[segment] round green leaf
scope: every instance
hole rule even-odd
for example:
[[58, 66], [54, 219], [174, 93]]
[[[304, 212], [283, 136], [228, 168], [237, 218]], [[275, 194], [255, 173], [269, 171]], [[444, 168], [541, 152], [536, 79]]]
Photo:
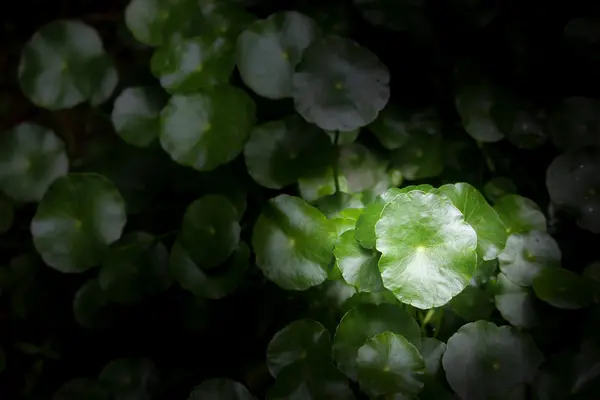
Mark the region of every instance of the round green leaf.
[[502, 317], [512, 325], [516, 327], [527, 328], [532, 328], [540, 325], [534, 297], [531, 295], [531, 289], [516, 284], [509, 280], [504, 274], [500, 273], [498, 276], [497, 282], [494, 288], [495, 296], [495, 304]]
[[164, 104], [163, 97], [159, 91], [151, 87], [131, 87], [126, 89], [119, 95], [115, 101], [111, 117], [114, 126], [117, 133], [123, 140], [129, 144], [140, 147], [147, 147], [159, 136], [160, 130], [160, 112]]
[[390, 95], [389, 84], [390, 76], [387, 67], [371, 52], [351, 40], [335, 36], [331, 36], [314, 40], [306, 49], [293, 75], [292, 90], [295, 107], [299, 114], [309, 122], [317, 125], [325, 130], [336, 131], [350, 131], [372, 123], [387, 103]]
[[267, 366], [272, 376], [276, 378], [280, 371], [285, 367], [297, 361], [309, 358], [318, 360], [325, 363], [331, 362], [331, 344], [329, 332], [319, 322], [308, 319], [297, 320], [289, 324], [275, 334], [267, 346]]
[[237, 43], [236, 63], [242, 79], [246, 85], [259, 95], [267, 98], [276, 99], [291, 97], [292, 93], [292, 77], [296, 66], [300, 61], [306, 48], [320, 33], [318, 26], [312, 18], [295, 11], [276, 12], [263, 20], [256, 21], [239, 35]]
[[99, 381], [107, 386], [117, 395], [117, 399], [138, 399], [150, 398], [151, 392], [155, 390], [159, 383], [156, 368], [151, 360], [143, 358], [120, 358], [109, 362], [102, 370], [99, 375]]
[[99, 400], [110, 400], [114, 398], [114, 394], [105, 385], [98, 381], [86, 378], [77, 378], [69, 381], [62, 385], [53, 395], [52, 400], [76, 400], [80, 399]]
[[163, 148], [177, 163], [202, 171], [212, 170], [231, 161], [241, 153], [248, 138], [255, 121], [255, 104], [243, 90], [227, 85], [222, 85], [189, 95], [176, 95], [171, 98], [161, 113], [161, 124], [160, 141]]
[[484, 260], [491, 260], [495, 259], [505, 246], [507, 238], [506, 229], [500, 218], [496, 212], [487, 202], [481, 193], [471, 185], [467, 183], [455, 183], [441, 186], [436, 192], [446, 196], [450, 199], [453, 205], [461, 211], [464, 216], [466, 222], [470, 224], [477, 234], [477, 245], [478, 255]]
[[112, 63], [105, 55], [102, 41], [95, 29], [79, 21], [73, 20], [56, 20], [41, 27], [23, 47], [18, 69], [19, 83], [25, 95], [37, 106], [52, 110], [71, 108], [90, 99], [95, 105], [107, 99], [106, 92], [110, 95], [116, 85], [116, 72]]
[[403, 336], [417, 348], [421, 346], [421, 333], [418, 324], [407, 312], [397, 305], [383, 303], [378, 305], [372, 304], [361, 304], [347, 312], [341, 320], [335, 334], [333, 346], [334, 358], [339, 368], [351, 379], [357, 380], [357, 367], [356, 362], [359, 349], [370, 338], [385, 331], [389, 331]]
[[[323, 132], [313, 125], [309, 124], [300, 117], [295, 114], [281, 120], [268, 122], [254, 128], [244, 149], [244, 156], [248, 172], [253, 179], [262, 186], [274, 189], [280, 189], [296, 181], [302, 176], [329, 164], [332, 158], [332, 147]], [[318, 153], [314, 149], [319, 149]]]
[[131, 0], [125, 10], [125, 22], [135, 39], [145, 44], [153, 46], [159, 46], [163, 41], [166, 35], [167, 28], [180, 18], [181, 14], [177, 12], [170, 13], [170, 8], [179, 11], [176, 3], [184, 3], [179, 1], [149, 0]]
[[244, 385], [238, 382], [228, 378], [214, 378], [203, 381], [201, 384], [194, 387], [189, 395], [188, 400], [218, 399], [227, 400], [255, 400], [255, 399]]
[[547, 231], [547, 226], [546, 218], [536, 203], [529, 199], [515, 194], [510, 194], [500, 198], [494, 205], [494, 209], [500, 217], [506, 228], [508, 234], [517, 233], [525, 233], [534, 230], [545, 232]]
[[442, 363], [448, 382], [454, 391], [463, 399], [478, 400], [488, 399], [520, 383], [531, 382], [539, 366], [543, 360], [543, 356], [529, 335], [525, 334], [510, 326], [503, 326], [499, 327], [488, 321], [478, 321], [464, 325], [448, 340], [446, 350], [442, 359]]
[[506, 177], [496, 177], [488, 181], [484, 186], [484, 193], [485, 195], [491, 203], [494, 203], [504, 196], [510, 194], [514, 194], [518, 191], [513, 181]]
[[201, 89], [228, 83], [231, 74], [235, 65], [234, 55], [235, 51], [233, 43], [224, 36], [210, 35], [209, 34], [183, 40], [169, 42], [160, 47], [153, 55], [150, 63], [152, 74], [159, 79], [162, 86], [170, 93], [192, 93]]
[[494, 93], [492, 87], [486, 83], [480, 83], [478, 84], [471, 84], [462, 86], [457, 92], [455, 96], [455, 102], [458, 113], [461, 118], [463, 127], [468, 134], [476, 140], [482, 142], [497, 142], [504, 138], [504, 135], [498, 128], [490, 113], [494, 100]]
[[348, 283], [356, 287], [361, 291], [378, 292], [382, 290], [383, 286], [378, 266], [380, 254], [376, 251], [365, 249], [356, 241], [355, 237], [354, 230], [348, 230], [342, 234], [335, 245], [334, 252], [337, 266], [340, 270], [344, 280]]
[[424, 388], [425, 363], [418, 349], [403, 336], [392, 332], [386, 331], [367, 340], [365, 344], [358, 349], [356, 362], [358, 374], [358, 380], [362, 389], [372, 397], [384, 394], [397, 392], [409, 395], [416, 395]]
[[372, 151], [368, 148], [359, 143], [355, 143], [343, 146], [339, 150], [339, 154], [338, 163], [341, 174], [347, 179], [348, 185], [348, 190], [353, 193], [362, 192], [366, 190], [371, 190], [378, 194], [383, 192], [389, 188], [389, 179], [387, 173], [388, 164], [385, 160], [385, 157]]
[[106, 311], [109, 304], [109, 298], [99, 285], [97, 278], [92, 278], [87, 281], [79, 288], [75, 294], [73, 302], [73, 313], [76, 320], [80, 325], [86, 328], [91, 329], [99, 327], [106, 327], [111, 321], [112, 315]]
[[410, 180], [417, 180], [434, 177], [440, 174], [444, 168], [444, 161], [442, 151], [443, 142], [440, 133], [431, 134], [424, 131], [414, 131], [409, 137], [406, 143], [393, 151], [390, 156], [391, 164], [401, 172], [405, 179]]
[[69, 163], [63, 141], [50, 130], [35, 124], [26, 122], [18, 125], [0, 136], [0, 189], [7, 195], [17, 201], [31, 202], [40, 200], [52, 182], [56, 179], [67, 174]]
[[463, 214], [446, 199], [433, 194], [415, 190], [407, 193], [401, 193], [385, 206], [376, 227], [376, 249], [382, 253], [379, 264], [384, 286], [395, 294], [399, 300], [418, 308], [425, 309], [442, 306], [463, 290], [469, 282], [477, 266], [477, 235], [473, 228], [465, 222]]
[[219, 299], [225, 297], [234, 292], [242, 280], [247, 269], [250, 255], [250, 250], [244, 241], [240, 243], [226, 263], [215, 270], [211, 270], [210, 273], [206, 272], [195, 263], [181, 244], [181, 238], [174, 243], [171, 252], [169, 262], [169, 267], [172, 277], [180, 284], [182, 288], [191, 292], [198, 298]]
[[379, 140], [384, 147], [390, 150], [398, 149], [408, 143], [413, 135], [417, 137], [425, 136], [425, 133], [431, 136], [435, 136], [439, 135], [441, 128], [439, 118], [434, 110], [430, 109], [414, 112], [401, 108], [392, 104], [388, 104], [380, 113], [378, 117], [368, 128]]
[[152, 235], [144, 232], [130, 232], [112, 245], [103, 260], [98, 276], [98, 282], [109, 298], [114, 301], [127, 303], [137, 301], [166, 289], [171, 284], [168, 269], [168, 249]]
[[322, 362], [314, 363], [296, 362], [284, 368], [279, 374], [274, 384], [267, 393], [266, 400], [280, 400], [295, 399], [312, 400], [325, 399], [354, 400], [355, 398], [348, 384], [347, 378], [331, 364]]
[[9, 231], [13, 225], [14, 219], [14, 206], [11, 200], [5, 196], [0, 195], [0, 234], [3, 234]]
[[78, 273], [99, 265], [108, 249], [109, 245], [120, 238], [127, 219], [124, 200], [111, 182], [101, 175], [92, 173], [72, 173], [57, 179], [44, 194], [31, 223], [31, 230], [34, 245], [46, 264], [64, 273]]
[[559, 247], [555, 240], [548, 234], [544, 232], [534, 231], [521, 234], [513, 234], [509, 236], [504, 250], [498, 257], [500, 270], [513, 282], [522, 286], [531, 286], [532, 282], [535, 277], [542, 269], [554, 267], [559, 267], [561, 262], [561, 252]]
[[425, 368], [426, 376], [431, 378], [436, 376], [438, 372], [441, 367], [441, 359], [446, 349], [446, 343], [434, 338], [424, 337], [421, 344], [419, 351], [425, 362]]
[[197, 265], [204, 269], [214, 268], [226, 260], [233, 252], [239, 244], [241, 228], [238, 221], [238, 213], [236, 207], [223, 195], [206, 195], [196, 200], [188, 206], [183, 218], [181, 230], [181, 243]]
[[592, 281], [586, 279], [564, 268], [548, 268], [540, 271], [535, 277], [532, 285], [536, 295], [539, 299], [557, 308], [573, 310], [583, 308], [590, 305], [594, 302], [595, 288]]
[[335, 238], [334, 226], [320, 211], [299, 198], [283, 194], [269, 200], [255, 224], [253, 232], [252, 243], [256, 258], [256, 263], [266, 277], [285, 290], [304, 290], [321, 283], [327, 279], [333, 254], [333, 242]]
[[319, 210], [329, 219], [335, 219], [339, 218], [356, 220], [364, 207], [361, 199], [359, 195], [340, 192], [335, 193], [335, 194], [319, 198], [312, 204]]
[[579, 226], [594, 233], [600, 233], [600, 186], [600, 175], [598, 171], [600, 167], [600, 149], [590, 147], [568, 152], [561, 155], [554, 159], [547, 169], [546, 178], [546, 183], [550, 197], [553, 203], [572, 212], [578, 219]]

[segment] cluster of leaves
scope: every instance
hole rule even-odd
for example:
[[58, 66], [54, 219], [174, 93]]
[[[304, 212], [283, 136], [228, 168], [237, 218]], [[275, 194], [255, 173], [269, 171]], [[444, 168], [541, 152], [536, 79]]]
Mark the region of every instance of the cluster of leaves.
[[[483, 2], [453, 1], [450, 7], [423, 1], [354, 0], [351, 4], [281, 8], [269, 3], [234, 0], [132, 0], [121, 10], [127, 53], [140, 54], [128, 76], [105, 49], [100, 30], [78, 18], [60, 18], [44, 24], [21, 47], [15, 72], [22, 94], [33, 107], [49, 111], [40, 118], [20, 121], [0, 136], [0, 229], [5, 267], [0, 268], [0, 288], [12, 321], [34, 320], [23, 331], [64, 324], [66, 328], [52, 328], [53, 336], [82, 331], [103, 333], [129, 329], [144, 318], [157, 322], [139, 330], [184, 330], [170, 339], [174, 342], [188, 335], [209, 347], [228, 329], [250, 338], [227, 354], [240, 359], [257, 346], [264, 374], [244, 373], [206, 366], [182, 390], [188, 398], [347, 399], [593, 399], [600, 385], [600, 347], [595, 328], [600, 321], [600, 263], [595, 255], [580, 262], [572, 257], [582, 243], [558, 241], [573, 231], [592, 242], [600, 232], [600, 100], [567, 94], [548, 106], [495, 83], [492, 74], [469, 57], [457, 57], [444, 67], [442, 96], [413, 105], [395, 81], [404, 62], [385, 57], [393, 43], [375, 43], [378, 34], [404, 35], [429, 44], [436, 18], [448, 8], [474, 32], [492, 28], [503, 12]], [[126, 348], [111, 361], [91, 366], [86, 376], [59, 376], [44, 388], [35, 389], [45, 366], [61, 358], [51, 337], [39, 347], [23, 339], [0, 342], [0, 369], [20, 374], [19, 353], [37, 357], [22, 391], [27, 395], [53, 392], [55, 399], [126, 399], [174, 398], [181, 373], [157, 359]], [[253, 319], [257, 337], [244, 334], [236, 323], [220, 327], [219, 313], [274, 312], [276, 306], [244, 302], [268, 292], [265, 302], [290, 306], [266, 324]], [[533, 174], [502, 151], [550, 155], [542, 166], [542, 193], [527, 187]], [[589, 48], [590, 21], [575, 19], [564, 28], [580, 52]], [[161, 383], [163, 375], [175, 376], [174, 382]], [[196, 354], [193, 364], [210, 364]], [[151, 73], [147, 77], [137, 71], [140, 65]], [[209, 339], [198, 332], [215, 331]]]

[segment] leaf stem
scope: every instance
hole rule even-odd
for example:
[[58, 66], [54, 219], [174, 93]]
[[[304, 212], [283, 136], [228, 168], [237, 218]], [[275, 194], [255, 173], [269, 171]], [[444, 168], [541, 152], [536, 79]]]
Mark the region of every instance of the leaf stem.
[[334, 161], [333, 170], [335, 190], [335, 193], [339, 193], [340, 191], [339, 176], [338, 172], [339, 152], [339, 138], [340, 134], [339, 130], [335, 130], [334, 143]]

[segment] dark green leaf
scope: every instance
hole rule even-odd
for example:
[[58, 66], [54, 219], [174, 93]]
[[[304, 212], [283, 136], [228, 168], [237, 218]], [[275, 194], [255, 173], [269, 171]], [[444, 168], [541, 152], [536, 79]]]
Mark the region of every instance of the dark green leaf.
[[594, 302], [595, 288], [592, 282], [564, 268], [547, 268], [541, 270], [533, 280], [533, 288], [538, 298], [543, 301], [557, 308], [572, 310], [586, 307], [590, 305]]
[[163, 97], [159, 91], [151, 87], [131, 87], [126, 89], [119, 95], [115, 101], [111, 118], [117, 134], [126, 142], [132, 145], [140, 147], [147, 147], [159, 136], [160, 130], [160, 112], [164, 104]]
[[228, 378], [212, 378], [205, 381], [193, 388], [187, 400], [219, 399], [226, 400], [255, 400], [255, 399], [244, 385]]

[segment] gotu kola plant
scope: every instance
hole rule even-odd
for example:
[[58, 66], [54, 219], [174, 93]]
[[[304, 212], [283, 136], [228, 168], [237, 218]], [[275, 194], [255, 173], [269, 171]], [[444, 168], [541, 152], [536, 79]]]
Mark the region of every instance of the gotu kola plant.
[[[124, 66], [104, 28], [85, 18], [59, 18], [39, 26], [21, 47], [16, 71], [20, 90], [33, 107], [46, 110], [39, 118], [18, 122], [0, 137], [0, 231], [8, 244], [0, 284], [11, 313], [26, 328], [71, 325], [98, 340], [119, 340], [134, 332], [107, 363], [105, 358], [44, 385], [44, 366], [62, 357], [51, 345], [72, 330], [54, 329], [49, 337], [25, 339], [21, 330], [0, 348], [0, 367], [17, 376], [20, 353], [37, 357], [22, 391], [27, 395], [65, 399], [147, 399], [151, 398], [296, 399], [591, 399], [598, 388], [600, 349], [593, 327], [598, 320], [600, 268], [593, 258], [573, 266], [574, 245], [559, 241], [566, 225], [586, 240], [599, 232], [598, 101], [581, 97], [566, 98], [548, 108], [494, 83], [493, 74], [458, 52], [434, 73], [447, 88], [431, 91], [436, 101], [411, 101], [410, 85], [401, 80], [406, 61], [392, 58], [394, 42], [381, 44], [381, 30], [398, 39], [412, 34], [421, 45], [448, 9], [474, 33], [492, 23], [501, 10], [459, 1], [432, 11], [425, 1], [356, 1], [346, 4], [281, 8], [268, 1], [132, 0], [118, 14], [125, 24], [117, 40], [132, 57]], [[551, 152], [541, 193], [529, 188], [530, 173], [500, 152], [514, 150]], [[137, 340], [161, 329], [169, 332], [152, 341], [183, 357], [192, 345], [193, 359], [184, 368], [164, 352], [152, 353]], [[69, 311], [53, 314], [53, 297], [67, 298]], [[575, 333], [560, 334], [560, 328], [576, 324]], [[548, 137], [562, 153], [548, 151]], [[66, 362], [77, 360], [67, 351]], [[539, 204], [550, 203], [547, 213]]]

